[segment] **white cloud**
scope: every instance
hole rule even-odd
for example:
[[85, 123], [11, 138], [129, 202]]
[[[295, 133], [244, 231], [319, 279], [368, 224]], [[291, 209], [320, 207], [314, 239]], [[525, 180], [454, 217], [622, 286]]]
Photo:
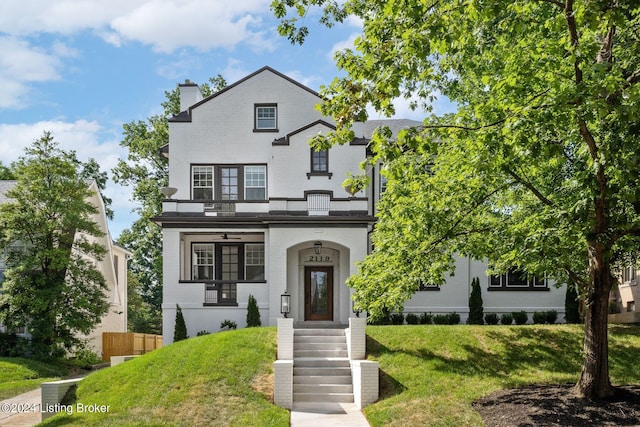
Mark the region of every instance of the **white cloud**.
[[45, 33], [70, 35], [88, 30], [103, 38], [106, 42], [118, 46], [125, 40], [136, 41], [153, 46], [156, 51], [170, 53], [181, 47], [193, 47], [203, 50], [223, 47], [231, 50], [239, 43], [246, 42], [251, 46], [262, 49], [272, 49], [271, 44], [265, 42], [264, 25], [260, 16], [268, 13], [270, 0], [183, 0], [178, 2], [171, 0], [112, 0], [108, 1], [80, 0], [3, 0], [0, 10], [0, 27], [4, 33], [21, 37]]
[[297, 70], [283, 72], [283, 73], [294, 80], [312, 89], [318, 91], [320, 84], [328, 84], [323, 77], [316, 75], [304, 75], [301, 71]]
[[[100, 141], [104, 131], [100, 125], [94, 121], [79, 120], [74, 122], [56, 121], [43, 121], [35, 123], [9, 124], [0, 124], [0, 151], [2, 155], [2, 164], [7, 165], [24, 155], [24, 150], [43, 135], [44, 131], [50, 131], [54, 139], [62, 149], [67, 151], [74, 150], [79, 160], [86, 161], [90, 158], [94, 158], [99, 162], [101, 170], [110, 173], [111, 169], [116, 166], [119, 159], [126, 157], [126, 150], [119, 146], [118, 140]], [[136, 217], [129, 212], [137, 204], [131, 203], [132, 193], [132, 188], [120, 186], [109, 180], [105, 194], [113, 200], [112, 207], [115, 212], [115, 219], [110, 224], [111, 233], [113, 237], [117, 237], [123, 229], [129, 227]]]
[[179, 47], [188, 46], [204, 50], [215, 48], [224, 48], [231, 49], [241, 42], [251, 39], [262, 24], [259, 14], [267, 10], [268, 0], [221, 0], [213, 2], [208, 0], [194, 0], [178, 2], [162, 0], [150, 0], [112, 20], [110, 25], [121, 37], [151, 45], [159, 52], [170, 53]]
[[99, 159], [102, 168], [107, 169], [115, 165], [119, 152], [119, 147], [116, 142], [115, 147], [105, 144], [100, 144], [99, 137], [101, 126], [95, 121], [78, 120], [74, 122], [54, 121], [44, 121], [33, 123], [11, 124], [0, 124], [0, 150], [3, 154], [3, 161], [8, 163], [16, 160], [24, 154], [24, 149], [42, 136], [45, 131], [50, 131], [54, 139], [63, 150], [74, 150], [80, 160], [87, 160], [90, 156]]
[[[25, 41], [10, 37], [0, 37], [0, 108], [22, 108], [21, 102], [24, 102], [29, 91], [29, 84], [35, 82], [42, 82], [60, 79], [59, 71], [62, 65], [58, 57], [40, 48], [33, 47]], [[58, 51], [62, 49], [62, 44], [56, 44], [53, 50]]]
[[328, 60], [333, 61], [336, 53], [345, 49], [350, 49], [355, 50], [354, 45], [356, 38], [360, 36], [360, 33], [352, 33], [347, 39], [339, 42], [335, 43], [327, 54]]

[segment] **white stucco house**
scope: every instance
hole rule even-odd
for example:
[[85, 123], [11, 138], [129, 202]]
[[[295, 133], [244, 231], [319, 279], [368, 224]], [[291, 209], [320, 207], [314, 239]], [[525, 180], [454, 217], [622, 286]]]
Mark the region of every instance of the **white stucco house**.
[[[115, 243], [109, 234], [108, 223], [105, 211], [105, 207], [97, 185], [93, 180], [88, 183], [91, 193], [90, 202], [98, 208], [98, 212], [92, 216], [93, 221], [97, 223], [104, 235], [100, 237], [90, 237], [106, 248], [106, 252], [102, 260], [96, 261], [100, 272], [104, 276], [107, 287], [105, 297], [110, 305], [108, 313], [103, 316], [101, 321], [89, 335], [80, 337], [87, 340], [88, 347], [100, 357], [102, 352], [102, 332], [127, 332], [127, 260], [132, 255], [129, 251]], [[0, 203], [8, 202], [6, 193], [15, 185], [15, 181], [6, 180], [0, 182]], [[0, 256], [0, 289], [4, 276], [3, 272], [6, 268], [4, 256]], [[19, 335], [28, 336], [25, 326], [16, 331]], [[0, 330], [6, 333], [6, 328], [0, 324]]]
[[[335, 129], [331, 119], [323, 116], [314, 108], [321, 100], [316, 92], [269, 67], [264, 67], [203, 100], [197, 85], [189, 81], [179, 85], [181, 113], [169, 120], [169, 144], [160, 151], [169, 160], [169, 187], [164, 190], [163, 213], [156, 220], [163, 230], [163, 319], [164, 345], [172, 342], [177, 304], [183, 313], [190, 337], [201, 331], [215, 332], [226, 318], [244, 327], [249, 294], [257, 299], [263, 325], [275, 325], [281, 314], [281, 295], [286, 291], [291, 297], [290, 316], [297, 322], [330, 322], [346, 324], [352, 314], [350, 292], [344, 281], [357, 271], [356, 263], [365, 257], [369, 249], [369, 234], [375, 225], [375, 205], [385, 184], [376, 167], [371, 171], [372, 185], [365, 191], [350, 196], [341, 186], [348, 172], [359, 174], [359, 164], [367, 155], [368, 138], [376, 127], [385, 124], [396, 130], [417, 123], [405, 120], [368, 121], [355, 126], [356, 138], [350, 143], [317, 153], [308, 146], [309, 137]], [[459, 313], [466, 320], [471, 279], [478, 275], [483, 283], [485, 312], [557, 310], [561, 320], [564, 309], [564, 290], [551, 286], [544, 280], [517, 276], [491, 278], [486, 275], [486, 263], [460, 258], [454, 276], [441, 288], [425, 287], [406, 303], [405, 312]]]

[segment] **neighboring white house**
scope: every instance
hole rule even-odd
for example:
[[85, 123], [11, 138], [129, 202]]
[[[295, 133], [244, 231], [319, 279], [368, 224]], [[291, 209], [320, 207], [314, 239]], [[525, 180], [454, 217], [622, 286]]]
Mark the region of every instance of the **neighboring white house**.
[[[89, 201], [98, 208], [98, 212], [92, 216], [93, 221], [97, 223], [104, 235], [98, 238], [92, 237], [90, 238], [98, 241], [107, 250], [102, 260], [97, 264], [100, 271], [103, 275], [107, 284], [106, 297], [110, 304], [109, 312], [103, 316], [101, 323], [87, 336], [81, 336], [88, 340], [89, 347], [100, 357], [102, 352], [102, 332], [127, 332], [127, 260], [132, 254], [122, 247], [113, 242], [109, 234], [107, 218], [103, 201], [96, 183], [91, 181], [88, 188], [93, 191]], [[8, 202], [6, 193], [15, 185], [15, 181], [0, 181], [0, 203]], [[4, 257], [0, 256], [0, 287], [4, 277], [3, 273], [6, 267], [4, 263]], [[26, 328], [15, 331], [22, 335], [26, 335]], [[0, 329], [5, 330], [1, 325]]]
[[[263, 324], [275, 325], [281, 309], [281, 295], [286, 291], [291, 297], [290, 317], [298, 321], [327, 321], [346, 324], [351, 314], [351, 291], [345, 284], [346, 279], [357, 271], [356, 263], [364, 259], [369, 249], [369, 235], [375, 223], [375, 205], [384, 186], [377, 167], [372, 170], [372, 184], [366, 191], [351, 195], [342, 188], [347, 173], [360, 174], [359, 164], [367, 155], [367, 144], [374, 129], [384, 123], [396, 131], [419, 122], [404, 120], [369, 121], [355, 125], [356, 138], [350, 143], [317, 153], [308, 146], [309, 137], [335, 129], [332, 120], [321, 115], [314, 107], [322, 100], [316, 92], [269, 67], [265, 67], [203, 100], [197, 84], [187, 81], [179, 85], [181, 113], [169, 120], [169, 144], [160, 151], [169, 161], [169, 187], [164, 190], [163, 213], [156, 220], [163, 228], [163, 328], [165, 345], [172, 342], [177, 304], [181, 307], [190, 337], [203, 330], [214, 333], [227, 318], [244, 327], [249, 294], [257, 299]], [[557, 289], [543, 280], [522, 279], [516, 273], [508, 277], [488, 278], [485, 263], [460, 258], [454, 276], [441, 288], [425, 287], [406, 303], [405, 312], [457, 312], [466, 320], [471, 277], [482, 277], [485, 312], [557, 310], [561, 321], [564, 310], [564, 289]]]

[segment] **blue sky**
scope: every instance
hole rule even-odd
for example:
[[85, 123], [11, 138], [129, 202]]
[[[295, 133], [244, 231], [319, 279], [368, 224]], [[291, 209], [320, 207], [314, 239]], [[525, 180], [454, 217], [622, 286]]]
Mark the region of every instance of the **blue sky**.
[[[333, 61], [333, 52], [351, 45], [361, 30], [361, 23], [354, 18], [330, 30], [314, 24], [312, 19], [306, 20], [312, 32], [304, 46], [294, 46], [276, 33], [277, 22], [269, 10], [270, 0], [3, 0], [0, 4], [0, 160], [5, 166], [22, 155], [23, 149], [48, 130], [64, 149], [75, 149], [81, 161], [93, 156], [107, 172], [128, 153], [120, 147], [123, 124], [159, 113], [165, 92], [187, 79], [200, 84], [220, 73], [230, 84], [267, 64], [317, 91], [322, 84], [329, 84], [338, 73]], [[114, 239], [136, 219], [132, 213], [131, 190], [109, 181], [106, 194], [114, 200], [115, 219], [109, 225]], [[409, 110], [406, 102], [398, 101], [396, 117], [422, 119], [422, 113]], [[442, 108], [450, 110], [451, 106], [444, 102]]]

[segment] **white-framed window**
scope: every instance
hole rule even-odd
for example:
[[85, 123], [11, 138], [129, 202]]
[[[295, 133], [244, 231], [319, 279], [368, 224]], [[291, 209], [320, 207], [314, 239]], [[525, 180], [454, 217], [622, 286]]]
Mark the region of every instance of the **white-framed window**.
[[636, 279], [636, 270], [634, 265], [628, 265], [623, 268], [623, 283], [635, 281]]
[[265, 262], [264, 243], [255, 243], [253, 244], [245, 244], [244, 251], [245, 249], [245, 280], [252, 281], [260, 281], [264, 280], [265, 274]]
[[245, 166], [244, 170], [245, 200], [266, 200], [266, 166]]
[[199, 244], [193, 244], [192, 249], [193, 254], [192, 259], [193, 267], [192, 274], [193, 280], [215, 280], [215, 249], [214, 244], [201, 243]]
[[192, 166], [192, 200], [214, 200], [214, 170], [213, 166]]
[[255, 130], [277, 130], [277, 104], [256, 104], [255, 109]]
[[514, 268], [511, 268], [507, 273], [499, 275], [491, 275], [489, 278], [489, 289], [496, 289], [511, 290], [522, 289], [526, 290], [537, 289], [548, 289], [548, 283], [546, 277], [538, 277]]

